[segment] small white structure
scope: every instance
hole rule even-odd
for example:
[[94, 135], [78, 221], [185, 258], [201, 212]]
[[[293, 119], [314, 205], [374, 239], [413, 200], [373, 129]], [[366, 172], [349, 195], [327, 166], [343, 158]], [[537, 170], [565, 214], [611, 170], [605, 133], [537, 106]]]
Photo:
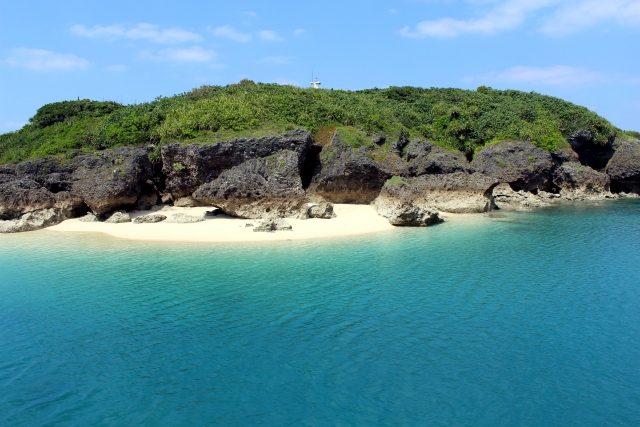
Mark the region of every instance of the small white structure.
[[316, 78], [311, 77], [313, 78], [313, 79], [311, 83], [311, 87], [313, 87], [315, 89], [319, 89], [321, 85], [321, 82]]

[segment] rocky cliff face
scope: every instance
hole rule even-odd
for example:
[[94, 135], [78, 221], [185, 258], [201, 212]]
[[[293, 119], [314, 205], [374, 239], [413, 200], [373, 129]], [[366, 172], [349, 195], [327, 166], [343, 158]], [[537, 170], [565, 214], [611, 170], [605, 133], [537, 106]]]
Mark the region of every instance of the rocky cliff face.
[[302, 164], [313, 142], [310, 132], [297, 130], [280, 136], [267, 138], [237, 139], [227, 142], [222, 142], [212, 145], [185, 145], [178, 143], [169, 144], [162, 147], [162, 173], [166, 176], [165, 183], [165, 191], [170, 194], [176, 199], [190, 195], [202, 185], [215, 179], [224, 171], [241, 164], [251, 159], [263, 158], [277, 153], [283, 150], [291, 151], [296, 153], [298, 163]]
[[494, 179], [477, 173], [455, 172], [450, 174], [432, 175], [424, 175], [416, 177], [403, 179], [396, 178], [386, 183], [374, 204], [378, 213], [389, 219], [390, 223], [394, 225], [412, 226], [436, 224], [440, 222], [439, 216], [434, 215], [437, 211], [455, 213], [478, 213], [490, 211], [495, 207], [493, 200], [492, 189], [499, 183]]
[[56, 220], [46, 220], [47, 224], [80, 215], [89, 210], [100, 216], [115, 209], [135, 206], [146, 181], [151, 177], [151, 165], [145, 149], [134, 149], [125, 147], [93, 154], [83, 155], [67, 160], [49, 158], [26, 162], [16, 165], [10, 165], [0, 168], [0, 220], [19, 220], [24, 215], [45, 210], [54, 210]]
[[502, 183], [509, 183], [514, 190], [534, 191], [551, 189], [552, 183], [551, 177], [556, 165], [550, 153], [527, 142], [517, 141], [508, 141], [488, 146], [478, 152], [473, 160], [472, 165], [477, 172], [493, 178]]
[[611, 179], [612, 185], [615, 191], [622, 191], [628, 193], [633, 193], [640, 194], [640, 141], [635, 140], [633, 141], [617, 141], [614, 145], [615, 151], [606, 168], [606, 172]]
[[615, 150], [612, 143], [614, 141], [609, 141], [605, 144], [601, 145], [594, 143], [592, 133], [586, 130], [582, 130], [572, 134], [567, 140], [573, 150], [577, 155], [581, 164], [599, 170], [603, 169], [614, 154]]
[[[179, 203], [213, 205], [233, 216], [256, 219], [307, 216], [329, 218], [334, 215], [326, 203], [374, 203], [379, 213], [397, 225], [429, 225], [439, 222], [438, 212], [483, 212], [493, 209], [528, 209], [549, 204], [557, 200], [577, 200], [611, 198], [618, 192], [640, 192], [640, 141], [617, 141], [609, 147], [594, 147], [590, 134], [578, 132], [568, 139], [575, 151], [549, 153], [527, 142], [508, 141], [484, 147], [470, 163], [463, 154], [420, 139], [410, 140], [404, 133], [392, 144], [379, 136], [357, 144], [342, 141], [338, 132], [325, 147], [316, 146], [309, 131], [298, 130], [277, 137], [233, 140], [212, 145], [168, 144], [161, 149], [161, 161], [152, 165], [147, 150], [139, 148], [120, 148], [64, 159], [48, 158], [0, 167], [0, 233], [34, 230], [91, 212], [94, 218], [103, 218], [115, 210], [148, 209], [161, 200]], [[309, 200], [326, 208], [306, 209]], [[605, 169], [598, 170], [604, 158], [608, 161]]]
[[384, 186], [380, 195], [375, 199], [374, 206], [378, 214], [388, 219], [391, 224], [397, 226], [427, 226], [441, 223], [442, 221], [437, 210], [430, 206], [423, 200], [419, 199], [413, 189], [403, 182], [399, 184], [389, 184]]
[[[308, 192], [333, 203], [351, 203], [368, 204], [376, 198], [385, 182], [393, 175], [389, 162], [377, 161], [372, 158], [373, 147], [364, 147], [354, 148], [342, 142], [337, 132], [333, 138], [330, 145], [325, 147], [322, 151]], [[398, 162], [400, 162], [399, 156], [389, 152], [388, 157], [396, 157]]]
[[217, 178], [210, 182], [201, 186], [194, 194], [194, 198], [201, 203], [218, 207], [226, 213], [233, 216], [250, 219], [273, 218], [281, 218], [300, 215], [306, 208], [306, 196], [302, 186], [299, 165], [300, 161], [298, 152], [285, 150], [267, 157], [252, 159], [221, 173]]
[[450, 174], [460, 172], [473, 173], [474, 170], [462, 152], [446, 149], [433, 144], [427, 141], [419, 140], [413, 140], [407, 147], [405, 159], [407, 163], [406, 169], [409, 176], [417, 176], [429, 174]]
[[597, 199], [612, 198], [613, 196], [610, 192], [610, 187], [611, 179], [607, 174], [598, 172], [588, 166], [575, 162], [567, 162], [558, 167], [554, 173], [553, 178], [553, 182], [560, 190], [560, 196], [566, 200], [592, 200]]

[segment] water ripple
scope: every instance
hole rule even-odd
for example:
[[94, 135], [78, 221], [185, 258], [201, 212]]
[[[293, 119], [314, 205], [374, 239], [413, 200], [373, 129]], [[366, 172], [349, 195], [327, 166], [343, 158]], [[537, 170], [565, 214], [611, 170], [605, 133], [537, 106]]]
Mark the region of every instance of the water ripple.
[[640, 202], [623, 201], [595, 206], [582, 205], [483, 217], [464, 223], [326, 241], [281, 242], [255, 245], [127, 243], [112, 238], [78, 234], [31, 233], [0, 238], [0, 426], [238, 425], [466, 425], [631, 426], [640, 425], [640, 371], [636, 368], [640, 355], [640, 246]]

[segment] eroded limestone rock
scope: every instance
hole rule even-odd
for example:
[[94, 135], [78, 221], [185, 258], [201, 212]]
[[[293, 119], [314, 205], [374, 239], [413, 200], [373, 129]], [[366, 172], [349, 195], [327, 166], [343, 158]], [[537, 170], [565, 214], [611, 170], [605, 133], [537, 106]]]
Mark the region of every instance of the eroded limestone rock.
[[299, 172], [298, 154], [291, 151], [282, 151], [274, 155], [264, 158], [253, 159], [222, 173], [217, 179], [200, 187], [194, 194], [194, 198], [203, 204], [216, 206], [231, 216], [250, 219], [271, 218], [280, 218], [297, 216], [306, 203], [306, 199]]
[[64, 219], [56, 209], [44, 209], [37, 211], [25, 213], [21, 218], [13, 220], [0, 221], [0, 233], [12, 233], [33, 231], [59, 224]]
[[166, 220], [168, 218], [164, 215], [158, 214], [149, 214], [151, 215], [146, 215], [135, 218], [133, 221], [134, 224], [148, 224], [161, 222]]
[[120, 211], [112, 214], [105, 222], [106, 223], [111, 224], [115, 224], [128, 223], [132, 221], [130, 216], [129, 214], [125, 212]]
[[204, 217], [198, 217], [189, 215], [182, 213], [178, 213], [170, 216], [165, 222], [168, 223], [181, 224], [185, 224], [196, 223], [205, 221]]
[[252, 230], [255, 232], [264, 232], [287, 231], [292, 231], [292, 227], [286, 220], [282, 219], [272, 219], [263, 221], [257, 225], [258, 226]]
[[333, 204], [328, 202], [324, 202], [319, 204], [311, 206], [307, 208], [307, 218], [313, 218], [330, 219], [336, 217]]

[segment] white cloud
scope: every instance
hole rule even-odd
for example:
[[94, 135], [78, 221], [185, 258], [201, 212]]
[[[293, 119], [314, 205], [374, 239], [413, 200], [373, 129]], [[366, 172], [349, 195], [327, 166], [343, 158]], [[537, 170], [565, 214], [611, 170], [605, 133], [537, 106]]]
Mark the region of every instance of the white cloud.
[[470, 77], [465, 79], [467, 81], [490, 81], [513, 84], [529, 84], [547, 86], [575, 86], [606, 81], [608, 79], [606, 75], [582, 68], [560, 65], [556, 66], [546, 67], [515, 66], [499, 73], [493, 73], [483, 76]]
[[306, 29], [298, 28], [300, 29], [296, 29], [293, 33], [294, 36], [299, 36], [305, 33], [306, 33]]
[[147, 40], [155, 43], [166, 44], [171, 44], [202, 41], [202, 37], [196, 33], [175, 28], [168, 28], [163, 29], [156, 25], [145, 23], [141, 23], [132, 27], [119, 24], [108, 26], [97, 25], [93, 27], [87, 27], [83, 25], [75, 25], [70, 28], [70, 32], [79, 36], [93, 38], [101, 38], [109, 40], [114, 40], [120, 38], [124, 38], [134, 40]]
[[198, 46], [194, 46], [194, 47], [182, 49], [170, 48], [159, 51], [157, 54], [143, 53], [143, 57], [154, 59], [154, 60], [167, 61], [178, 63], [201, 62], [209, 62], [217, 56], [216, 52], [212, 50], [206, 50]]
[[389, 9], [387, 12], [391, 14], [397, 14], [398, 12], [398, 10], [396, 9], [391, 8], [393, 9]]
[[252, 40], [252, 35], [238, 31], [229, 25], [218, 27], [214, 29], [208, 28], [209, 32], [216, 36], [223, 37], [239, 42], [248, 42]]
[[13, 50], [11, 55], [6, 61], [10, 66], [19, 67], [42, 71], [59, 70], [64, 70], [68, 71], [86, 69], [89, 65], [89, 61], [72, 54], [63, 54], [41, 49], [33, 49], [19, 48]]
[[465, 20], [446, 17], [420, 22], [413, 28], [406, 26], [398, 31], [400, 35], [414, 38], [435, 37], [448, 38], [466, 34], [491, 34], [514, 29], [522, 25], [529, 19], [536, 18], [536, 22], [543, 22], [537, 29], [546, 34], [559, 35], [578, 31], [605, 22], [610, 22], [622, 25], [633, 25], [640, 26], [640, 0], [489, 0], [485, 1], [467, 0], [467, 3], [472, 3], [484, 8], [488, 4], [493, 6], [490, 10], [480, 17]]
[[265, 30], [263, 30], [258, 32], [259, 37], [264, 41], [271, 42], [279, 42], [284, 40], [283, 38], [279, 36], [277, 32], [273, 31]]
[[476, 34], [492, 34], [501, 31], [513, 29], [523, 23], [528, 13], [535, 11], [559, 0], [508, 0], [499, 2], [491, 11], [481, 18], [465, 20], [459, 20], [447, 17], [434, 20], [424, 21], [417, 24], [414, 31], [408, 26], [399, 30], [399, 34], [406, 37], [413, 37], [417, 38], [430, 37], [454, 37], [460, 35], [469, 33]]
[[640, 25], [640, 0], [587, 0], [585, 1], [573, 1], [556, 10], [554, 14], [546, 19], [540, 29], [543, 33], [557, 35], [575, 32], [596, 25], [601, 22], [613, 21], [617, 24], [628, 25]]

